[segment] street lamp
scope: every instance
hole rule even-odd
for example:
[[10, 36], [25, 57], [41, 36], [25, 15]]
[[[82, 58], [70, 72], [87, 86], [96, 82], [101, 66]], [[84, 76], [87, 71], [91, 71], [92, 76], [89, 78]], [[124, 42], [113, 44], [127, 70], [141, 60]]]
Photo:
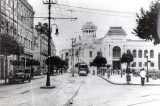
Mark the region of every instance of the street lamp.
[[59, 32], [57, 24], [52, 24], [51, 27], [52, 30], [52, 26], [55, 25], [56, 26], [56, 30], [55, 35], [59, 35]]
[[146, 53], [147, 65], [147, 69], [146, 78], [146, 82], [149, 82], [149, 78], [148, 69], [148, 62], [152, 62], [148, 60], [148, 53]]
[[[57, 24], [52, 24], [51, 27], [49, 23], [49, 30], [48, 28], [46, 33], [46, 29], [45, 31], [40, 23], [37, 25], [37, 29], [42, 33], [46, 34], [48, 37], [48, 61], [49, 59], [48, 64], [47, 77], [46, 83], [46, 87], [49, 87], [50, 87], [50, 64], [51, 50], [51, 36], [52, 26], [55, 25], [56, 27], [56, 33], [54, 34], [58, 35], [59, 34], [58, 29], [58, 28]], [[45, 87], [41, 87], [41, 88], [45, 88]]]
[[49, 60], [48, 69], [47, 75], [46, 86], [50, 86], [50, 64], [51, 50], [51, 37], [52, 25], [55, 25], [56, 27], [56, 33], [54, 34], [58, 35], [59, 34], [57, 25], [56, 24], [52, 24], [51, 26], [51, 30], [50, 27], [50, 23], [49, 26], [49, 33], [47, 33], [48, 35], [48, 56]]

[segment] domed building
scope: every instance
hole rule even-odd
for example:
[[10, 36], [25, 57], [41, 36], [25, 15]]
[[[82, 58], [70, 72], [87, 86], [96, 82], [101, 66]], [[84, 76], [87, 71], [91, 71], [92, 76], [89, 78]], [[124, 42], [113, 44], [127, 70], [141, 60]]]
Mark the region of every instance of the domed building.
[[[159, 64], [160, 64], [160, 55], [158, 56], [160, 53], [160, 51], [157, 46], [154, 46], [152, 42], [147, 41], [143, 40], [138, 40], [128, 39], [127, 36], [128, 36], [124, 29], [121, 27], [110, 27], [110, 28], [107, 33], [103, 38], [97, 39], [96, 40], [96, 35], [97, 27], [91, 22], [87, 22], [86, 24], [82, 26], [82, 35], [80, 40], [75, 44], [76, 46], [74, 50], [74, 64], [78, 63], [79, 62], [84, 62], [90, 65], [90, 64], [97, 55], [97, 52], [101, 52], [103, 57], [105, 57], [107, 60], [107, 64], [110, 64], [112, 69], [123, 69], [127, 66], [125, 64], [121, 64], [120, 62], [120, 58], [121, 58], [124, 52], [125, 54], [127, 50], [130, 50], [134, 57], [134, 61], [130, 64], [133, 64], [135, 69], [138, 70], [139, 70], [142, 68], [146, 68], [147, 66], [147, 54], [150, 61], [150, 63], [148, 63], [149, 70], [159, 70], [160, 68]], [[70, 66], [70, 68], [72, 63], [71, 59], [71, 55], [67, 55], [67, 57], [66, 58], [66, 53], [69, 54], [71, 54], [71, 49], [65, 49], [60, 52], [61, 58], [64, 59], [68, 58]]]
[[83, 26], [81, 30], [82, 30], [82, 37], [81, 41], [84, 43], [88, 43], [87, 42], [91, 43], [95, 40], [96, 36], [97, 27], [91, 22], [88, 22], [84, 25]]

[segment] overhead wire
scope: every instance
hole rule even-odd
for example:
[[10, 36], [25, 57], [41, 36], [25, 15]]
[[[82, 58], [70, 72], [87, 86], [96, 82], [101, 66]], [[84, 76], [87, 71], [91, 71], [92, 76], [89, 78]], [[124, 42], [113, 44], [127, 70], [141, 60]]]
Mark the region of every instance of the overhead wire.
[[137, 14], [133, 12], [121, 11], [107, 10], [100, 9], [90, 8], [83, 7], [77, 6], [73, 6], [64, 4], [60, 4], [58, 3], [56, 4], [64, 7], [70, 7], [82, 9], [89, 10], [100, 11], [109, 12], [120, 13], [124, 13], [133, 14]]
[[[111, 13], [103, 13], [93, 12], [80, 10], [75, 10], [71, 9], [75, 12], [87, 13], [91, 14], [104, 15], [111, 16], [115, 16], [128, 17], [132, 17], [137, 15], [135, 14], [117, 14], [113, 13], [115, 14]], [[54, 7], [57, 8], [66, 10], [66, 8], [60, 7]]]
[[[81, 9], [77, 8], [79, 9], [76, 8], [74, 9], [69, 9], [72, 10], [75, 12], [87, 13], [92, 14], [104, 15], [111, 16], [116, 16], [127, 17], [131, 17], [136, 16], [136, 13], [130, 12], [123, 12], [121, 11], [122, 12], [118, 11], [102, 10], [101, 12], [99, 8], [97, 13], [97, 10], [96, 12], [97, 9], [92, 9], [89, 11], [84, 10], [86, 9]], [[67, 8], [66, 7], [58, 6], [59, 7], [54, 7], [57, 8], [67, 10]], [[69, 6], [68, 4], [67, 7]], [[99, 13], [102, 12], [104, 13]], [[89, 9], [88, 7], [87, 9]]]

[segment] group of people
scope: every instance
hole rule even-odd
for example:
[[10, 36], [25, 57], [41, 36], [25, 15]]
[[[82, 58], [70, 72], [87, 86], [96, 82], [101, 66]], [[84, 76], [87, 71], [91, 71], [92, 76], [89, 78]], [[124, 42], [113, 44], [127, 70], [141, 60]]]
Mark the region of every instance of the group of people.
[[[141, 85], [144, 86], [145, 82], [146, 72], [143, 67], [140, 71]], [[108, 80], [109, 79], [111, 74], [111, 70], [108, 68], [99, 72], [96, 73], [99, 74], [100, 74], [104, 76], [105, 72], [107, 75]], [[93, 75], [95, 75], [95, 70], [93, 68]]]

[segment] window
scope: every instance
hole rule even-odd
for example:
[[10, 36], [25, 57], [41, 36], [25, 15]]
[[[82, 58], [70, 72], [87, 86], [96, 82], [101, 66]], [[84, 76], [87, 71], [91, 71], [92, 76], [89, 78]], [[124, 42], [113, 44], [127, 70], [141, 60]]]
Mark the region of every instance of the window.
[[147, 66], [147, 62], [145, 62], [145, 66]]
[[154, 51], [152, 50], [150, 50], [150, 58], [154, 58]]
[[142, 58], [142, 50], [139, 50], [138, 53], [138, 57], [141, 58]]
[[89, 51], [89, 56], [92, 57], [92, 51]]
[[121, 55], [121, 51], [120, 47], [116, 46], [113, 48], [113, 57], [120, 57]]
[[151, 67], [154, 67], [154, 63], [152, 61], [151, 63]]
[[66, 53], [66, 58], [68, 55], [68, 53]]
[[139, 62], [139, 67], [142, 67], [142, 62]]
[[144, 52], [144, 56], [146, 59], [148, 52], [148, 50], [145, 50]]
[[136, 58], [136, 50], [133, 50], [133, 57]]

